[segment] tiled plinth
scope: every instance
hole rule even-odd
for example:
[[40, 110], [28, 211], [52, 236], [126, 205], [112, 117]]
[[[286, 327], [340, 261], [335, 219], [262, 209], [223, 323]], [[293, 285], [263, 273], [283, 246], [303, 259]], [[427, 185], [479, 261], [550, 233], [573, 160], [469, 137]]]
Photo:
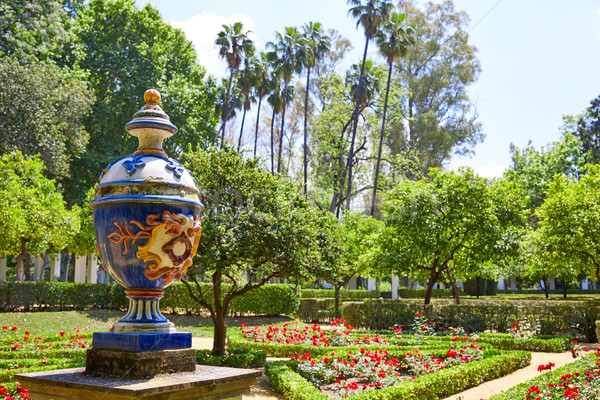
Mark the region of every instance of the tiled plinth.
[[143, 380], [127, 380], [123, 379], [92, 376], [84, 372], [84, 368], [79, 368], [28, 373], [15, 375], [15, 380], [21, 381], [24, 388], [30, 390], [30, 399], [37, 400], [70, 400], [74, 399], [109, 400], [139, 399], [150, 400], [165, 400], [169, 399], [188, 400], [195, 399], [208, 400], [241, 399], [242, 394], [248, 393], [251, 385], [255, 383], [256, 378], [262, 375], [260, 371], [224, 367], [196, 366], [195, 372], [166, 375]]
[[191, 333], [187, 332], [159, 333], [124, 333], [102, 332], [95, 332], [93, 335], [93, 348], [98, 349], [115, 349], [126, 350], [136, 352], [142, 352], [191, 348], [192, 341], [192, 337]]

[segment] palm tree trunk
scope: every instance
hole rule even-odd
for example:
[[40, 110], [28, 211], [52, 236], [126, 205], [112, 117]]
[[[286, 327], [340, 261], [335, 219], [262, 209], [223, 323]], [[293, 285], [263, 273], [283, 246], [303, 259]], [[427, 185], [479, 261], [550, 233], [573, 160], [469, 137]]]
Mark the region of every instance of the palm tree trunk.
[[276, 115], [275, 108], [274, 106], [273, 108], [272, 118], [271, 125], [271, 140], [270, 144], [271, 150], [271, 169], [272, 175], [275, 175], [274, 162], [274, 123]]
[[392, 71], [392, 65], [390, 62], [388, 73], [388, 78], [384, 103], [384, 107], [382, 119], [382, 125], [380, 134], [380, 138], [376, 166], [372, 199], [371, 204], [371, 216], [374, 216], [375, 212], [376, 199], [378, 184], [378, 179], [379, 175], [381, 158], [383, 141], [384, 137], [385, 128], [386, 116], [390, 86]]
[[368, 37], [366, 37], [365, 47], [361, 66], [361, 70], [357, 92], [356, 104], [354, 112], [354, 116], [352, 136], [350, 149], [348, 157], [348, 179], [347, 184], [346, 209], [349, 210], [350, 209], [352, 182], [353, 156], [359, 116], [360, 100], [361, 99], [364, 71], [369, 41]]
[[240, 132], [238, 142], [237, 149], [238, 153], [240, 151], [243, 133], [243, 129], [245, 120], [246, 113], [247, 111], [245, 105], [244, 107], [243, 116], [241, 124]]
[[309, 64], [307, 71], [307, 77], [305, 97], [305, 101], [304, 124], [304, 140], [303, 153], [304, 164], [303, 162], [304, 170], [304, 174], [303, 189], [305, 196], [307, 193], [307, 171], [308, 163], [307, 154], [308, 150], [307, 139], [307, 123], [308, 101], [309, 89], [310, 73], [311, 69]]
[[284, 87], [283, 98], [283, 102], [281, 122], [280, 139], [279, 143], [278, 156], [277, 174], [281, 174], [281, 162], [283, 145], [283, 141], [285, 121], [285, 116], [287, 101], [287, 97], [288, 83], [286, 82]]
[[259, 101], [258, 105], [257, 116], [255, 132], [254, 149], [253, 153], [253, 157], [256, 158], [257, 146], [258, 129], [259, 125], [260, 110], [261, 108], [262, 97], [259, 97]]
[[224, 141], [224, 135], [226, 120], [228, 113], [228, 105], [229, 99], [232, 83], [234, 71], [233, 68], [230, 73], [227, 92], [222, 117], [221, 135], [221, 139], [220, 148], [222, 149]]

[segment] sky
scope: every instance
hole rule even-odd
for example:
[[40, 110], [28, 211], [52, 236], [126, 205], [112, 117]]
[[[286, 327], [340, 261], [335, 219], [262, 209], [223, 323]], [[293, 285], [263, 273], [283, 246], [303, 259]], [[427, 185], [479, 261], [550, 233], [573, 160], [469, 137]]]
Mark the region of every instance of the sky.
[[[454, 157], [447, 167], [453, 169], [465, 165], [474, 169], [481, 175], [489, 177], [501, 176], [503, 171], [510, 163], [510, 143], [523, 148], [531, 141], [537, 149], [560, 139], [563, 115], [583, 113], [592, 99], [600, 95], [600, 0], [454, 0], [455, 8], [469, 14], [469, 42], [477, 48], [482, 70], [479, 80], [468, 89], [487, 138], [474, 148], [474, 156]], [[359, 61], [364, 47], [364, 37], [361, 30], [356, 29], [356, 21], [347, 15], [348, 7], [345, 0], [251, 0], [136, 0], [140, 7], [149, 3], [161, 12], [163, 20], [184, 31], [188, 39], [194, 43], [201, 64], [214, 76], [226, 76], [226, 64], [220, 60], [214, 42], [221, 25], [240, 21], [250, 30], [257, 49], [263, 50], [267, 41], [274, 40], [274, 33], [288, 26], [299, 26], [310, 21], [320, 22], [325, 29], [334, 28], [351, 41], [355, 48], [348, 58], [348, 65]], [[378, 58], [374, 49], [369, 55], [373, 58]]]

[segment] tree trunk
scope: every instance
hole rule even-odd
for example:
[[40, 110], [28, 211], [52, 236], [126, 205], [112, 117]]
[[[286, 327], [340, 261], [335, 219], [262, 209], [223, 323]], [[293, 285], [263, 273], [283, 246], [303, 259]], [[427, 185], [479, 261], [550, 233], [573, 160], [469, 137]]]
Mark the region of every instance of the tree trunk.
[[224, 138], [225, 125], [227, 120], [228, 110], [228, 105], [229, 99], [232, 83], [234, 71], [235, 70], [231, 69], [230, 74], [226, 96], [222, 117], [221, 135], [221, 139], [220, 148], [221, 150], [223, 148]]
[[16, 258], [16, 280], [19, 281], [23, 281], [24, 278], [23, 273], [24, 273], [23, 264], [22, 260], [23, 258], [21, 254], [18, 254]]
[[275, 175], [274, 160], [274, 126], [275, 116], [276, 118], [275, 108], [273, 108], [272, 120], [271, 125], [271, 144], [270, 142], [271, 148], [271, 169], [272, 175]]
[[222, 308], [219, 313], [215, 312], [215, 317], [213, 318], [214, 330], [212, 356], [225, 356], [226, 336], [226, 331], [225, 318], [226, 310], [224, 314]]
[[257, 146], [258, 130], [259, 126], [260, 108], [261, 110], [262, 97], [260, 97], [259, 100], [257, 113], [257, 117], [256, 124], [255, 133], [254, 148], [253, 157], [256, 158]]
[[460, 294], [458, 286], [456, 283], [456, 281], [452, 280], [451, 283], [452, 288], [455, 299], [456, 304], [459, 305], [460, 303]]
[[549, 297], [549, 291], [548, 287], [547, 278], [542, 278], [542, 280], [544, 288], [545, 298], [548, 299]]
[[563, 291], [563, 298], [567, 299], [567, 286], [568, 286], [566, 282], [564, 281], [562, 281]]
[[339, 309], [339, 294], [341, 287], [340, 282], [339, 282], [334, 285], [334, 298], [335, 306], [334, 310], [335, 318], [339, 318], [341, 317]]
[[308, 65], [307, 73], [307, 77], [305, 99], [304, 122], [304, 137], [303, 156], [304, 176], [303, 185], [303, 189], [305, 196], [307, 193], [307, 169], [308, 163], [307, 154], [308, 150], [307, 139], [307, 121], [309, 90], [310, 73], [311, 69]]
[[244, 104], [243, 118], [242, 119], [239, 137], [238, 142], [237, 149], [238, 153], [240, 151], [243, 133], [243, 129], [245, 120], [246, 113], [247, 111]]
[[431, 276], [427, 283], [427, 288], [425, 296], [424, 303], [425, 305], [429, 305], [431, 301], [432, 295], [433, 287], [435, 284], [437, 279], [433, 279], [433, 272], [432, 274], [432, 278]]
[[288, 83], [286, 82], [284, 86], [283, 98], [283, 102], [281, 122], [280, 138], [279, 143], [278, 155], [277, 174], [281, 174], [281, 162], [283, 145], [283, 141], [285, 121], [285, 116], [287, 101], [287, 97]]
[[350, 150], [349, 152], [347, 165], [348, 169], [347, 193], [346, 202], [346, 209], [349, 210], [350, 208], [352, 181], [353, 156], [359, 116], [360, 103], [364, 72], [365, 64], [366, 60], [369, 41], [368, 37], [366, 37], [365, 47], [361, 66], [361, 70], [357, 92], [356, 104], [354, 112], [354, 116], [353, 127]]
[[23, 275], [22, 273], [23, 280], [27, 281], [31, 280], [31, 273], [30, 256], [27, 251], [26, 246], [29, 240], [30, 239], [21, 238], [21, 254], [20, 254], [22, 265]]
[[382, 125], [380, 134], [380, 138], [376, 166], [374, 183], [372, 199], [371, 204], [371, 210], [370, 215], [374, 218], [375, 212], [376, 200], [380, 167], [381, 158], [385, 127], [386, 116], [388, 100], [392, 71], [392, 65], [390, 62], [388, 73], [388, 78], [384, 103], [384, 107], [382, 119]]

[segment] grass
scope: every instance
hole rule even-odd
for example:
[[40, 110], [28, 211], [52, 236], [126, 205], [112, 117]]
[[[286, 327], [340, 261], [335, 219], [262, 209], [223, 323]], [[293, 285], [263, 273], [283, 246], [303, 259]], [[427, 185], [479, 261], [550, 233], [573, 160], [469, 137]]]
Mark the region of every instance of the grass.
[[[126, 314], [121, 311], [97, 310], [84, 311], [38, 312], [0, 313], [0, 326], [16, 326], [21, 330], [26, 330], [40, 334], [53, 334], [60, 331], [71, 331], [75, 328], [86, 328], [90, 331], [108, 331], [111, 325]], [[211, 319], [207, 317], [173, 314], [164, 314], [168, 319], [175, 324], [176, 330], [184, 332], [191, 332], [193, 336], [212, 337], [213, 333], [213, 324]], [[243, 321], [249, 325], [266, 325], [275, 324], [292, 320], [286, 317], [227, 317], [226, 322], [227, 327], [238, 328]]]

